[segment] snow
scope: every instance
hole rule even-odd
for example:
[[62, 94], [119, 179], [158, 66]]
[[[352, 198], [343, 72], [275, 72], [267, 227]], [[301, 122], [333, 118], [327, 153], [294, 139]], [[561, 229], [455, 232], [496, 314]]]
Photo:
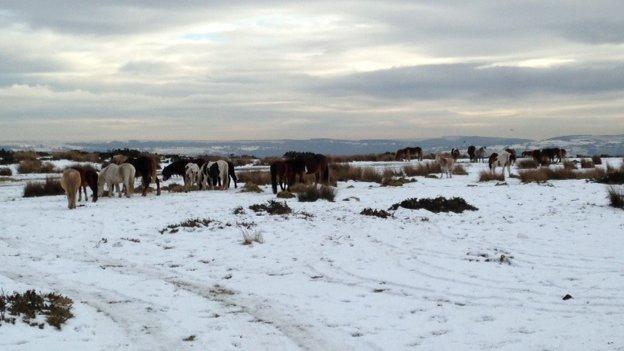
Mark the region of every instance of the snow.
[[[553, 181], [546, 185], [521, 184], [517, 179], [507, 179], [507, 186], [475, 182], [485, 164], [465, 164], [470, 174], [449, 179], [416, 178], [417, 182], [394, 188], [359, 182], [339, 183], [336, 202], [299, 203], [296, 199], [286, 200], [296, 213], [286, 217], [254, 214], [247, 206], [275, 198], [266, 186], [263, 194], [241, 193], [237, 190], [175, 193], [127, 199], [105, 198], [68, 211], [65, 197], [20, 198], [24, 181], [0, 183], [0, 288], [6, 292], [31, 288], [62, 293], [74, 299], [74, 317], [60, 332], [48, 326], [42, 330], [21, 324], [0, 326], [0, 350], [70, 350], [74, 349], [167, 350], [299, 350], [411, 350], [624, 350], [624, 260], [623, 253], [624, 213], [607, 205], [605, 185], [576, 180]], [[364, 207], [383, 209], [409, 197], [441, 197], [461, 196], [480, 210], [458, 214], [436, 214], [423, 210], [398, 209], [391, 220], [359, 215]], [[159, 230], [190, 218], [208, 218], [215, 221], [207, 226], [161, 234]], [[252, 223], [250, 233], [261, 233], [265, 242], [242, 246], [244, 225]], [[357, 163], [362, 166], [399, 167], [402, 163]], [[501, 254], [511, 257], [510, 264], [497, 262]], [[246, 214], [236, 216], [231, 212], [240, 205]], [[486, 263], [484, 253], [495, 260]], [[182, 340], [195, 334], [195, 341]], [[563, 302], [564, 294], [574, 298]], [[620, 160], [608, 160], [615, 166]]]

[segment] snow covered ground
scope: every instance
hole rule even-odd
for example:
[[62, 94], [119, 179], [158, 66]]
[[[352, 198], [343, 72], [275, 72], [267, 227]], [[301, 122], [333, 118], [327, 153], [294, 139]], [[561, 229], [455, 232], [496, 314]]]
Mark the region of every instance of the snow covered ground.
[[[59, 332], [48, 326], [43, 331], [23, 324], [0, 326], [0, 350], [381, 350], [624, 350], [624, 212], [607, 206], [605, 186], [578, 180], [553, 181], [546, 185], [522, 184], [516, 179], [508, 179], [508, 186], [475, 182], [484, 164], [466, 164], [470, 174], [446, 179], [417, 178], [417, 182], [394, 188], [359, 182], [339, 183], [336, 202], [299, 203], [296, 199], [286, 200], [296, 213], [286, 217], [254, 214], [247, 206], [275, 198], [266, 186], [262, 194], [241, 193], [237, 190], [172, 193], [127, 199], [105, 198], [68, 211], [65, 196], [21, 198], [23, 182], [0, 182], [0, 289], [6, 292], [30, 288], [61, 293], [74, 299], [74, 318]], [[399, 209], [391, 220], [359, 215], [364, 207], [383, 209], [409, 197], [439, 197], [462, 196], [479, 211], [449, 214]], [[193, 217], [214, 220], [206, 227], [160, 233], [162, 228]], [[264, 244], [242, 245], [242, 227], [263, 233]], [[510, 257], [510, 264], [497, 262], [501, 254]], [[244, 214], [232, 214], [238, 205], [246, 209]], [[561, 300], [568, 293], [573, 299]]]

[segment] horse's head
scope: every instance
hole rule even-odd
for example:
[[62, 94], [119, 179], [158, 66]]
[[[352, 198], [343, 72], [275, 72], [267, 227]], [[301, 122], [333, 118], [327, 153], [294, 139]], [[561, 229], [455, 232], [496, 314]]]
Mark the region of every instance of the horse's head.
[[172, 177], [172, 171], [170, 167], [168, 166], [164, 168], [162, 172], [163, 181], [165, 181]]

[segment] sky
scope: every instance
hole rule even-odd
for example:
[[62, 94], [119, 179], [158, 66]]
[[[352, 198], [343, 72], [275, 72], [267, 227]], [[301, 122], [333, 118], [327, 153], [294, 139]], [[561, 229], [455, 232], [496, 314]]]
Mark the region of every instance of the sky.
[[503, 136], [536, 139], [572, 134], [623, 134], [624, 128], [624, 1], [393, 1], [252, 1], [138, 0], [66, 1], [3, 0], [0, 4], [0, 141], [37, 140], [86, 141], [117, 140], [208, 140], [333, 138], [348, 139], [402, 139], [457, 135]]

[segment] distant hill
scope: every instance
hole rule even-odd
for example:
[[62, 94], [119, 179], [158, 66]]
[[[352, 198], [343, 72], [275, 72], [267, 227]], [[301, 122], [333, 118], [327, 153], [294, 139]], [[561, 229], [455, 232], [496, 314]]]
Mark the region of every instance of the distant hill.
[[292, 140], [260, 140], [219, 142], [199, 141], [120, 141], [98, 142], [54, 143], [53, 142], [36, 144], [27, 142], [2, 145], [0, 147], [15, 149], [34, 149], [41, 150], [66, 149], [78, 149], [88, 151], [104, 151], [117, 148], [130, 148], [162, 153], [188, 154], [253, 155], [257, 157], [278, 156], [289, 150], [314, 152], [335, 155], [345, 155], [393, 152], [400, 148], [408, 146], [421, 146], [426, 152], [434, 152], [448, 150], [455, 147], [465, 150], [469, 145], [486, 146], [490, 149], [499, 149], [505, 147], [513, 147], [520, 150], [553, 146], [563, 147], [568, 149], [570, 155], [583, 154], [589, 155], [598, 154], [624, 155], [624, 134], [619, 135], [601, 135], [597, 136], [581, 135], [565, 136], [536, 141], [527, 139], [472, 136], [453, 136], [434, 138], [407, 140], [392, 140], [380, 139], [358, 140], [322, 139]]

